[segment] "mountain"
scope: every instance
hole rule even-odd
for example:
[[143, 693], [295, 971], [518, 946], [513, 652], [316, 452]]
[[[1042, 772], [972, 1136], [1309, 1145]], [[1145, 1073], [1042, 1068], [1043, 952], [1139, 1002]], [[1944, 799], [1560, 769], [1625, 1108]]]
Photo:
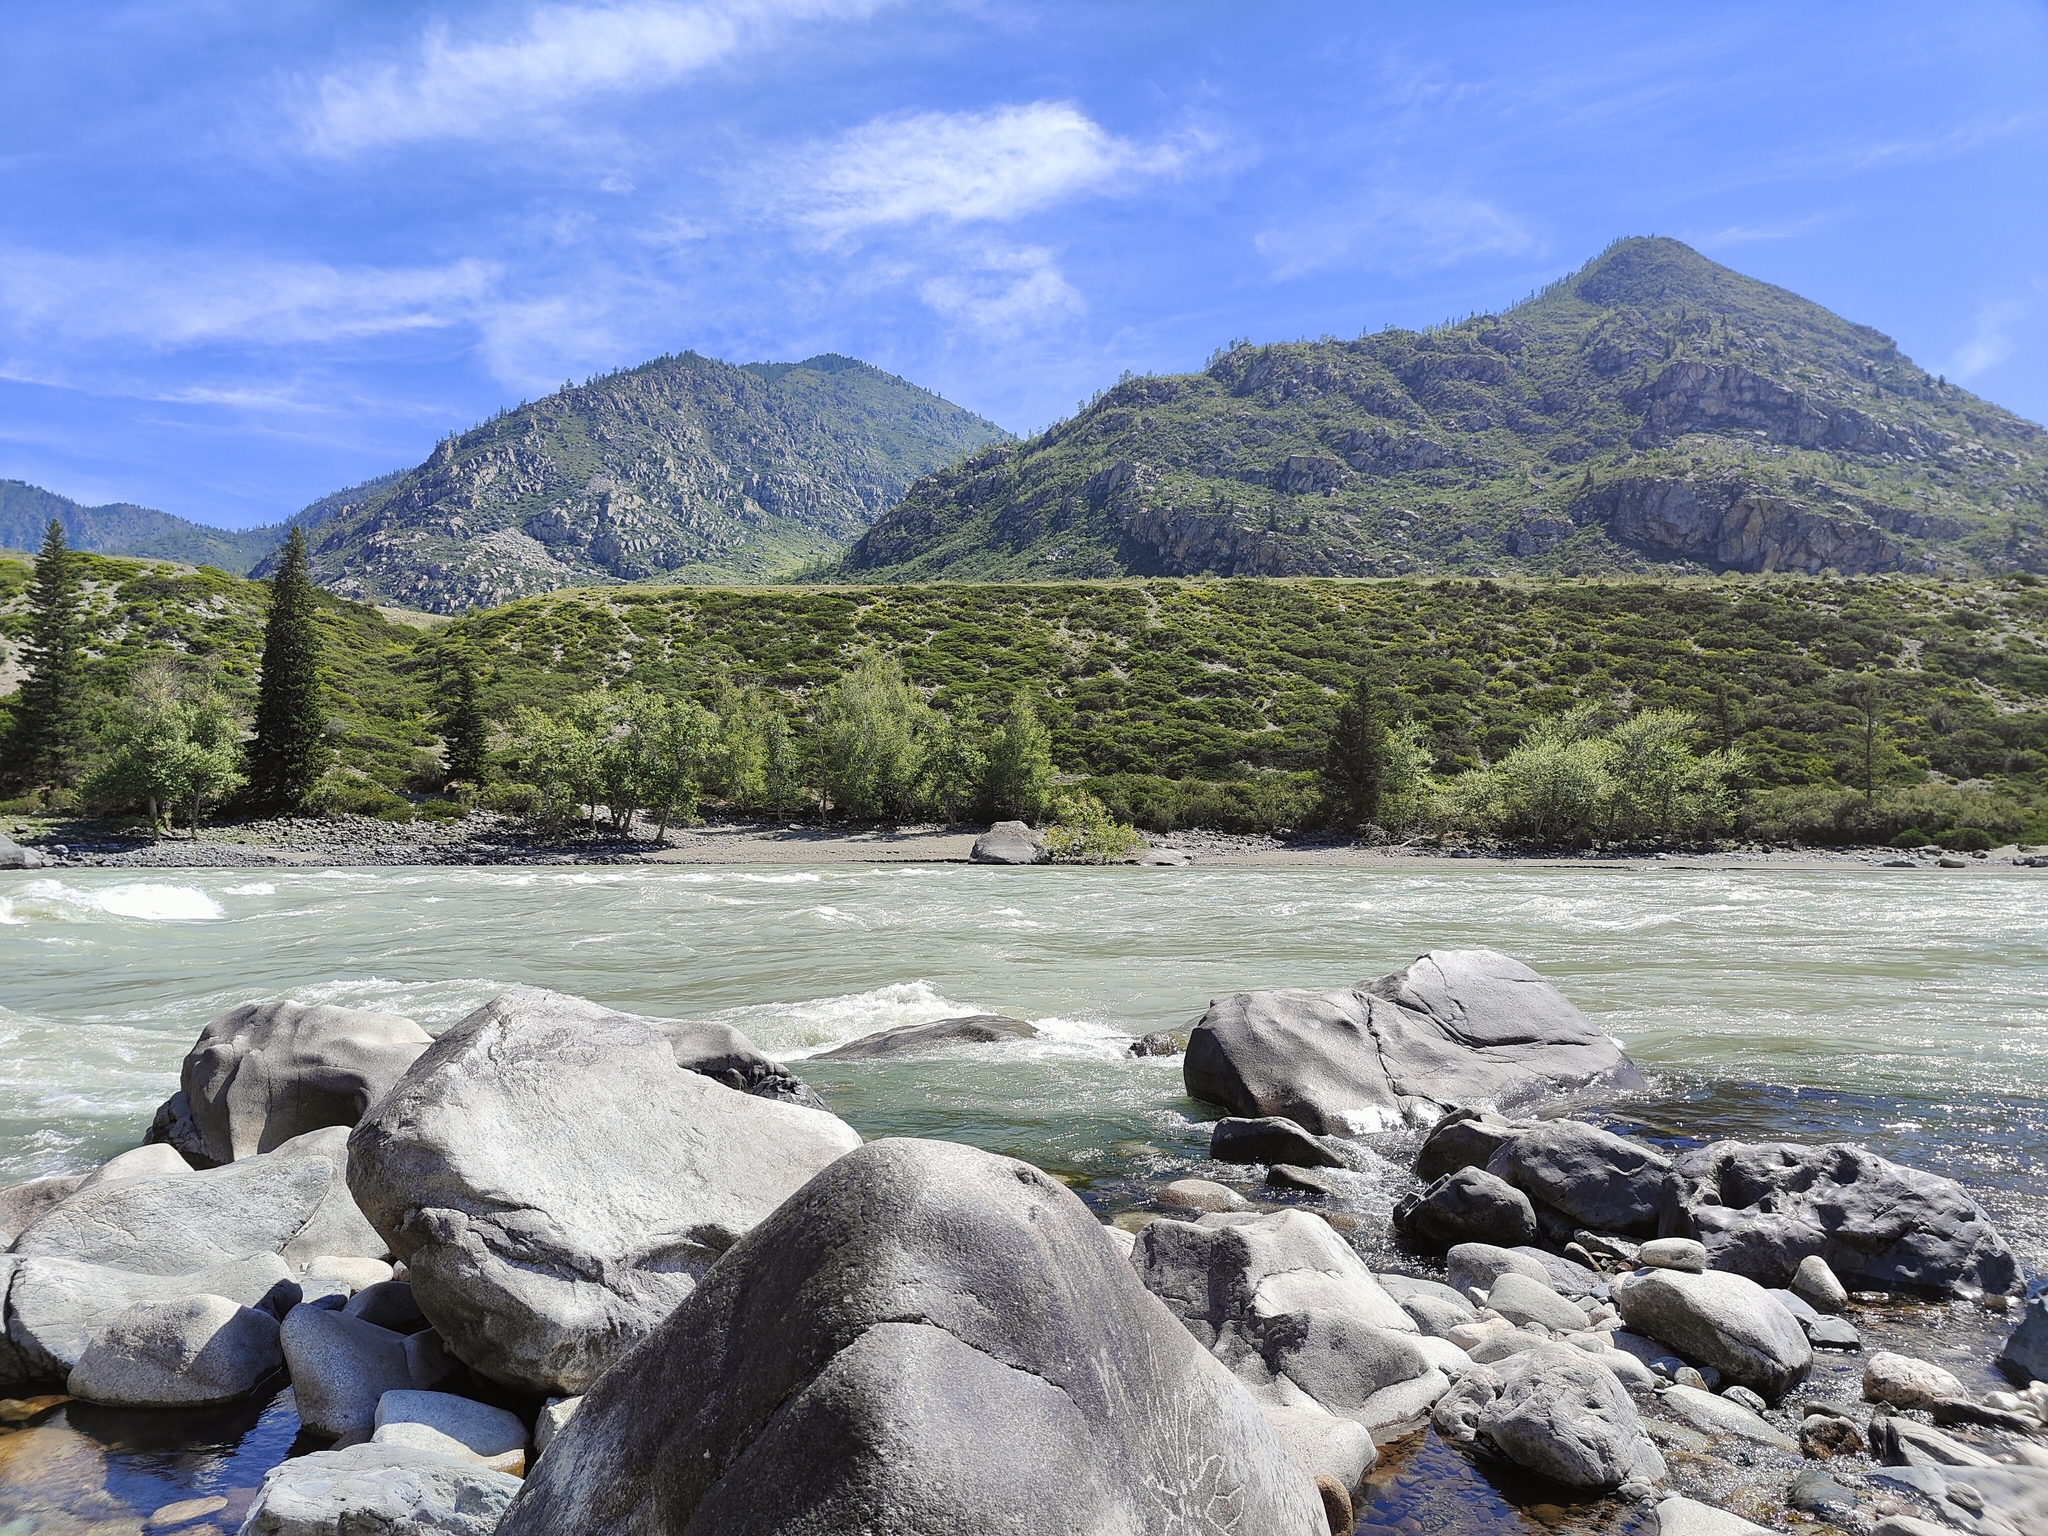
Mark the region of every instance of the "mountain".
[[916, 478], [1008, 436], [1000, 428], [914, 385], [851, 358], [827, 354], [793, 364], [733, 365], [686, 352], [615, 373], [506, 412], [439, 445], [425, 463], [333, 513], [313, 541], [311, 565], [316, 582], [345, 596], [449, 613], [570, 586], [648, 579], [761, 579], [835, 554], [898, 501]]
[[1023, 443], [998, 445], [922, 480], [856, 544], [841, 568], [845, 579], [1035, 579], [1139, 574], [1382, 575], [1421, 571], [1592, 573], [1644, 571], [2048, 571], [2048, 432], [1922, 371], [1882, 334], [1712, 262], [1673, 239], [1619, 241], [1583, 268], [1510, 310], [1421, 333], [1390, 329], [1352, 341], [1232, 346], [1197, 374], [1123, 379], [1076, 416]]
[[283, 538], [278, 529], [231, 531], [204, 526], [172, 515], [123, 502], [87, 507], [70, 499], [17, 480], [0, 480], [0, 548], [32, 551], [40, 547], [51, 517], [61, 520], [70, 547], [94, 552], [166, 559], [194, 565], [212, 565], [241, 575]]

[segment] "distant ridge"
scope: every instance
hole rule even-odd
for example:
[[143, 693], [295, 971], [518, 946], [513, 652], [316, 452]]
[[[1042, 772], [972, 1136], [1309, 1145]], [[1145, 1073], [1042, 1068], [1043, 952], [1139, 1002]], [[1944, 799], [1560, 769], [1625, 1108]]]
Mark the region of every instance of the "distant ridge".
[[18, 480], [0, 480], [0, 547], [33, 551], [41, 545], [50, 519], [61, 521], [71, 547], [99, 553], [144, 556], [197, 565], [210, 565], [243, 575], [284, 536], [273, 528], [232, 531], [210, 527], [126, 502], [89, 506]]
[[1913, 571], [1955, 574], [2048, 568], [2048, 433], [1921, 370], [1883, 334], [1708, 260], [1674, 239], [1630, 238], [1511, 310], [1420, 333], [1391, 329], [1355, 340], [1232, 346], [1197, 374], [1123, 379], [1078, 415], [1021, 444], [997, 446], [924, 478], [854, 546], [840, 570], [846, 580], [983, 580], [1152, 574], [1383, 575], [1411, 572]]

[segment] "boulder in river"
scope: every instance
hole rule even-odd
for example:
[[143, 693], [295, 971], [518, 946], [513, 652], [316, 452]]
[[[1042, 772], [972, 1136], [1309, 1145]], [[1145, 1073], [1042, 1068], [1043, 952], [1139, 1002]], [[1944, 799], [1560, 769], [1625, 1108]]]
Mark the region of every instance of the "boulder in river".
[[46, 867], [50, 861], [41, 851], [19, 845], [5, 835], [0, 833], [0, 870], [15, 870], [34, 869]]
[[1209, 1153], [1211, 1160], [1242, 1164], [1280, 1164], [1308, 1168], [1344, 1166], [1344, 1158], [1292, 1120], [1278, 1116], [1255, 1118], [1226, 1117], [1213, 1125]]
[[450, 1352], [486, 1377], [539, 1396], [578, 1394], [673, 1310], [722, 1252], [827, 1164], [860, 1143], [856, 1132], [827, 1112], [740, 1092], [677, 1066], [667, 1037], [649, 1022], [559, 994], [514, 990], [488, 1003], [442, 1035], [349, 1138], [349, 1180], [365, 1211], [406, 1264], [415, 1300]]
[[940, 1020], [932, 1023], [905, 1025], [864, 1036], [819, 1055], [818, 1060], [854, 1060], [918, 1054], [954, 1045], [990, 1044], [1008, 1040], [1036, 1039], [1040, 1031], [1027, 1021], [996, 1015], [978, 1014]]
[[2048, 1380], [2048, 1291], [2032, 1297], [2027, 1303], [2021, 1321], [2005, 1344], [1998, 1359], [1999, 1368], [2007, 1375], [2023, 1383], [2035, 1380]]
[[1812, 1349], [1796, 1318], [1762, 1288], [1741, 1275], [1712, 1271], [1697, 1275], [1669, 1269], [1643, 1269], [1615, 1280], [1612, 1289], [1616, 1304], [1629, 1330], [1665, 1344], [1691, 1364], [1715, 1367], [1727, 1381], [1747, 1386], [1773, 1404], [1811, 1371]]
[[1654, 1237], [1658, 1231], [1664, 1181], [1672, 1166], [1668, 1158], [1648, 1147], [1575, 1120], [1542, 1121], [1502, 1141], [1486, 1164], [1487, 1170], [1526, 1193], [1543, 1213], [1557, 1213], [1561, 1233], [1583, 1228], [1635, 1237]]
[[1532, 1203], [1523, 1192], [1483, 1169], [1465, 1166], [1443, 1176], [1421, 1191], [1411, 1191], [1395, 1205], [1392, 1215], [1393, 1230], [1410, 1248], [1434, 1254], [1471, 1241], [1509, 1247], [1533, 1243], [1540, 1234]]
[[341, 1533], [376, 1532], [399, 1536], [491, 1536], [522, 1487], [519, 1478], [462, 1459], [402, 1445], [358, 1444], [286, 1459], [266, 1475], [241, 1530], [243, 1536], [337, 1536]]
[[197, 1407], [236, 1402], [250, 1395], [283, 1366], [276, 1318], [217, 1295], [197, 1294], [170, 1301], [136, 1303], [116, 1315], [93, 1337], [68, 1375], [67, 1389], [73, 1397], [103, 1405], [148, 1408]]
[[1530, 1122], [1508, 1120], [1489, 1111], [1467, 1107], [1451, 1110], [1431, 1128], [1417, 1154], [1413, 1172], [1425, 1185], [1464, 1166], [1486, 1168], [1497, 1149], [1527, 1128]]
[[[12, 1284], [0, 1283], [0, 1300], [5, 1302], [5, 1332], [17, 1360], [18, 1380], [64, 1377], [77, 1363], [93, 1339], [120, 1314], [139, 1303], [167, 1303], [205, 1294], [252, 1307], [261, 1304], [281, 1282], [289, 1284], [290, 1268], [278, 1254], [265, 1252], [181, 1275], [143, 1274], [106, 1265], [46, 1256], [14, 1257]], [[0, 1386], [9, 1381], [4, 1362], [0, 1361]]]
[[1426, 954], [1402, 970], [1373, 981], [1327, 991], [1293, 990], [1240, 993], [1213, 1003], [1192, 1030], [1182, 1072], [1190, 1095], [1241, 1116], [1286, 1115], [1316, 1133], [1353, 1135], [1405, 1123], [1434, 1121], [1447, 1106], [1485, 1102], [1510, 1110], [1533, 1104], [1552, 1093], [1596, 1084], [1614, 1088], [1641, 1086], [1642, 1079], [1619, 1045], [1528, 966], [1491, 950], [1446, 950]]
[[410, 1018], [374, 1011], [274, 1000], [242, 1005], [209, 1021], [183, 1063], [180, 1093], [159, 1112], [150, 1140], [169, 1143], [194, 1163], [208, 1168], [274, 1149], [297, 1136], [329, 1126], [352, 1127], [430, 1044], [430, 1037]]
[[1632, 1401], [1614, 1376], [1587, 1353], [1567, 1344], [1538, 1342], [1526, 1350], [1465, 1372], [1435, 1407], [1431, 1420], [1440, 1435], [1451, 1444], [1482, 1444], [1527, 1471], [1573, 1489], [1604, 1492], [1632, 1479], [1660, 1482], [1667, 1473], [1661, 1456], [1650, 1441]]
[[1244, 1532], [1318, 1536], [1327, 1529], [1321, 1500], [1240, 1385], [1151, 1297], [1072, 1191], [1030, 1166], [953, 1143], [886, 1139], [841, 1157], [739, 1240], [665, 1323], [596, 1382], [536, 1463], [498, 1536], [621, 1536], [628, 1531], [719, 1531], [761, 1536], [819, 1531], [1004, 1532], [1012, 1536], [1066, 1536], [1073, 1531]]
[[1932, 1363], [1891, 1351], [1877, 1351], [1866, 1363], [1861, 1395], [1868, 1401], [1910, 1408], [1929, 1408], [1938, 1402], [1966, 1397], [1965, 1388], [1953, 1373]]
[[781, 1064], [767, 1058], [743, 1032], [725, 1023], [697, 1021], [649, 1021], [668, 1040], [677, 1065], [745, 1093], [817, 1109], [827, 1108], [815, 1091]]
[[0, 1253], [4, 1253], [20, 1233], [42, 1215], [76, 1191], [89, 1175], [56, 1175], [32, 1180], [0, 1190]]
[[1773, 1288], [1788, 1288], [1806, 1256], [1819, 1255], [1847, 1288], [1966, 1298], [2010, 1292], [2017, 1278], [2015, 1259], [1981, 1207], [1956, 1181], [1890, 1162], [1859, 1146], [1721, 1141], [1679, 1155], [1665, 1189], [1659, 1228], [1664, 1235], [1695, 1237], [1706, 1246], [1712, 1267], [1745, 1276]]
[[1043, 833], [1033, 829], [1023, 822], [1014, 820], [995, 823], [975, 840], [970, 853], [971, 862], [1004, 865], [1027, 865], [1045, 863], [1049, 858]]

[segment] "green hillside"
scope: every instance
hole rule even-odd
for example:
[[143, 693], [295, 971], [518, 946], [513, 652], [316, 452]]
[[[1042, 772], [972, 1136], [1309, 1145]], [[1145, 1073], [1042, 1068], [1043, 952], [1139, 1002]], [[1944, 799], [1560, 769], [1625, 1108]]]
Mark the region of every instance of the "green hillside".
[[89, 551], [143, 556], [245, 573], [278, 543], [283, 532], [270, 528], [236, 531], [218, 529], [124, 502], [89, 507], [18, 480], [0, 480], [0, 549], [33, 550], [40, 546], [49, 522], [54, 517], [63, 524], [70, 547]]
[[446, 614], [569, 586], [654, 579], [766, 579], [838, 551], [896, 502], [916, 477], [1006, 436], [998, 427], [914, 385], [849, 358], [826, 354], [800, 363], [734, 365], [686, 353], [618, 372], [516, 408], [439, 445], [427, 462], [331, 517], [313, 540], [312, 571], [323, 587], [350, 596]]
[[1664, 239], [1630, 239], [1508, 312], [1420, 333], [1390, 329], [1358, 340], [1229, 347], [1200, 374], [1124, 379], [1075, 417], [1022, 444], [1000, 445], [925, 478], [853, 548], [842, 573], [853, 581], [1041, 579], [1139, 574], [1384, 575], [1425, 572], [1573, 574], [1734, 571], [1977, 573], [2048, 568], [2048, 432], [1923, 372], [1886, 337]]

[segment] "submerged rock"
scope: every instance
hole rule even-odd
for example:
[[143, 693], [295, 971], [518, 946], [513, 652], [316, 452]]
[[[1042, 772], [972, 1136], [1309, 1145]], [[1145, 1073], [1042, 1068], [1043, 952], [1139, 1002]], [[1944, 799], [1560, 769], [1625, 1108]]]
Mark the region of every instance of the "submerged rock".
[[351, 1135], [349, 1178], [365, 1210], [407, 1265], [414, 1299], [452, 1354], [489, 1378], [540, 1396], [579, 1393], [670, 1313], [723, 1251], [816, 1172], [860, 1142], [850, 1127], [828, 1113], [732, 1090], [705, 1076], [678, 1068], [667, 1037], [648, 1022], [558, 994], [521, 990], [502, 995], [447, 1031]]
[[550, 1442], [500, 1529], [500, 1536], [623, 1536], [627, 1532], [1002, 1531], [1017, 1536], [1066, 1536], [1073, 1531], [1255, 1531], [1280, 1536], [1318, 1536], [1327, 1528], [1321, 1500], [1241, 1386], [1149, 1295], [1073, 1193], [1030, 1166], [952, 1143], [889, 1139], [844, 1155], [740, 1240], [653, 1335], [599, 1380]]
[[871, 1034], [820, 1054], [820, 1060], [854, 1060], [916, 1054], [952, 1045], [997, 1043], [1004, 1040], [1037, 1038], [1039, 1031], [1027, 1021], [997, 1015], [977, 1014], [923, 1024], [905, 1025]]
[[1615, 1301], [1629, 1329], [1669, 1346], [1687, 1361], [1717, 1369], [1725, 1379], [1749, 1387], [1771, 1404], [1809, 1374], [1813, 1351], [1796, 1318], [1760, 1287], [1742, 1276], [1712, 1271], [1697, 1275], [1669, 1269], [1644, 1269], [1618, 1279], [1612, 1288]]
[[1435, 1407], [1431, 1421], [1444, 1440], [1461, 1446], [1481, 1443], [1526, 1470], [1576, 1490], [1606, 1491], [1634, 1478], [1660, 1482], [1667, 1473], [1663, 1460], [1648, 1438], [1633, 1403], [1614, 1376], [1583, 1351], [1564, 1344], [1538, 1342], [1522, 1352], [1466, 1372]]
[[1981, 1207], [1956, 1181], [1895, 1164], [1858, 1146], [1720, 1141], [1678, 1156], [1665, 1192], [1660, 1228], [1665, 1235], [1695, 1237], [1706, 1246], [1712, 1265], [1778, 1289], [1790, 1286], [1803, 1259], [1817, 1254], [1847, 1288], [1970, 1298], [2011, 1291], [2017, 1276], [2016, 1261]]
[[216, 1166], [275, 1149], [295, 1137], [329, 1126], [352, 1127], [430, 1044], [430, 1037], [410, 1018], [373, 1011], [274, 1000], [243, 1005], [209, 1021], [184, 1061], [179, 1095], [160, 1112], [149, 1139], [167, 1142], [201, 1166]]
[[1433, 1121], [1446, 1106], [1485, 1101], [1509, 1108], [1532, 1104], [1553, 1092], [1596, 1084], [1636, 1087], [1643, 1081], [1619, 1046], [1529, 967], [1489, 950], [1449, 950], [1427, 953], [1402, 971], [1348, 988], [1240, 993], [1212, 1004], [1191, 1032], [1182, 1072], [1190, 1095], [1247, 1117], [1284, 1115], [1317, 1133], [1354, 1134], [1415, 1120]]
[[375, 1532], [382, 1536], [491, 1536], [522, 1487], [518, 1478], [454, 1457], [402, 1445], [362, 1444], [288, 1459], [267, 1473], [242, 1528], [242, 1536], [331, 1536]]

